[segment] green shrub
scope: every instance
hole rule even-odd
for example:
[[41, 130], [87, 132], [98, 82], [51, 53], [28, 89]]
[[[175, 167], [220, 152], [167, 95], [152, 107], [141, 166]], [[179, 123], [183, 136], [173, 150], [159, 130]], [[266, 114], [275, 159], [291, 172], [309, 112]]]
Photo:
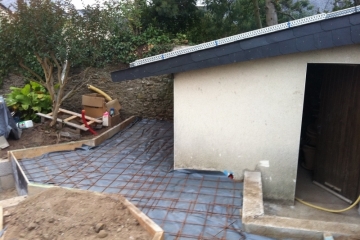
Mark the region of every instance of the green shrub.
[[19, 114], [22, 120], [32, 120], [36, 121], [40, 119], [36, 114], [37, 112], [46, 113], [51, 112], [52, 107], [52, 103], [51, 98], [47, 91], [43, 86], [36, 82], [30, 81], [31, 82], [27, 84], [22, 88], [10, 87], [11, 91], [12, 92], [6, 95], [6, 104], [14, 111]]

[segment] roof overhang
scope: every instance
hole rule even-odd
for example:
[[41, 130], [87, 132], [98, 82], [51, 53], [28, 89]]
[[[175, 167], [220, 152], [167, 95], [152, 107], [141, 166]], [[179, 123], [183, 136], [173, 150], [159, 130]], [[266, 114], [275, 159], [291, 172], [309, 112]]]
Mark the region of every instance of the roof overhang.
[[297, 53], [337, 47], [342, 46], [356, 44], [360, 44], [360, 6], [351, 8], [328, 14], [321, 14], [257, 30], [202, 44], [136, 61], [130, 64], [130, 68], [111, 73], [112, 80], [116, 82], [166, 74], [183, 72], [233, 63]]

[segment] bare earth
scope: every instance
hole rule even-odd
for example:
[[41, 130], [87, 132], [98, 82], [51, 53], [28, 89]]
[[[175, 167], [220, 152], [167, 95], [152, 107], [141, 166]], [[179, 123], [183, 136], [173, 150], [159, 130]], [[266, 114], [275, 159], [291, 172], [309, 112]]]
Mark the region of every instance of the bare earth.
[[108, 239], [152, 239], [146, 231], [132, 215], [122, 203], [117, 195], [102, 195], [86, 191], [74, 190], [69, 190], [57, 188], [51, 188], [37, 195], [29, 197], [14, 208], [9, 211], [11, 215], [5, 218], [4, 225], [8, 227], [5, 236], [5, 240], [38, 240], [42, 239], [47, 240], [65, 239], [70, 240], [89, 240], [101, 238]]
[[[9, 138], [7, 140], [10, 146], [0, 151], [0, 158], [7, 158], [7, 151], [19, 149], [24, 149], [34, 147], [44, 146], [73, 141], [77, 141], [94, 138], [96, 136], [87, 131], [81, 131], [81, 135], [79, 139], [73, 139], [65, 137], [59, 135], [60, 129], [50, 128], [48, 125], [50, 121], [46, 121], [45, 123], [34, 123], [34, 127], [25, 129], [22, 129], [22, 133], [21, 138], [17, 140]], [[97, 134], [100, 134], [109, 129], [107, 126], [99, 130], [96, 130]]]

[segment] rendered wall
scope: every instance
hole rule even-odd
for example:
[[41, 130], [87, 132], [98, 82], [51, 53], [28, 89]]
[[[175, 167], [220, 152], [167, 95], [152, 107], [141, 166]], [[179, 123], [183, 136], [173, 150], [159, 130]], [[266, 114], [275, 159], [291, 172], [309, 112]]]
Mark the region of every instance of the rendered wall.
[[175, 168], [194, 168], [220, 170], [230, 170], [234, 172], [237, 179], [243, 179], [243, 170], [261, 170], [263, 179], [264, 198], [277, 200], [281, 200], [287, 203], [293, 203], [294, 199], [298, 158], [305, 83], [307, 63], [360, 63], [360, 45], [341, 47], [329, 50], [316, 51], [245, 62], [176, 74], [174, 82], [174, 94]]

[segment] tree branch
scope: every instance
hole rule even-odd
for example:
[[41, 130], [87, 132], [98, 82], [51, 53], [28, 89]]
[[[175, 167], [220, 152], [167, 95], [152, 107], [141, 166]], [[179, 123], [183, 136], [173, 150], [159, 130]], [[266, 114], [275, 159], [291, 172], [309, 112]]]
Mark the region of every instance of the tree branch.
[[43, 79], [36, 73], [24, 64], [22, 63], [24, 62], [20, 61], [19, 64], [22, 68], [26, 70], [38, 79], [39, 82], [43, 82]]
[[[85, 82], [84, 80], [87, 74], [91, 68], [89, 66], [88, 69], [87, 67], [83, 73], [82, 72], [83, 76], [79, 83], [72, 88], [61, 100], [61, 103], [65, 100], [70, 97], [76, 92], [83, 86], [91, 80], [90, 76]], [[73, 77], [72, 75], [71, 79]]]
[[296, 20], [296, 18], [294, 18], [291, 14], [280, 11], [277, 11], [277, 13], [285, 15], [289, 17], [293, 20]]
[[58, 62], [54, 54], [55, 53], [51, 53], [51, 55], [50, 55], [52, 59], [55, 63], [58, 68], [62, 68], [61, 64]]
[[70, 61], [65, 60], [67, 61], [65, 64], [64, 75], [64, 79], [63, 83], [64, 85], [67, 84], [67, 83], [69, 80], [68, 76], [69, 74], [71, 64]]

